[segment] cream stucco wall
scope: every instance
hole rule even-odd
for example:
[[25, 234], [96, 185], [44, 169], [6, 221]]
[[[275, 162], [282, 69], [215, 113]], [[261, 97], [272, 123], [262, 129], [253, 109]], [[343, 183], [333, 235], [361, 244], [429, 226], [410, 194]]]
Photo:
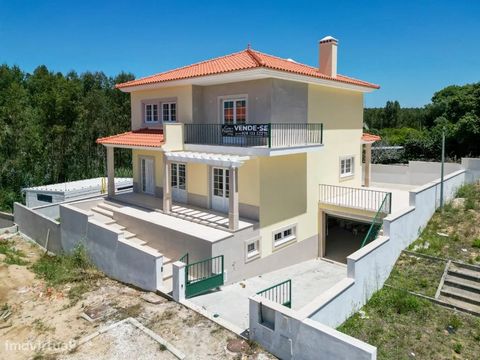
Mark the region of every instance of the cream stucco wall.
[[131, 105], [132, 131], [147, 126], [151, 128], [161, 126], [161, 123], [156, 125], [152, 124], [145, 124], [143, 117], [143, 102], [156, 101], [160, 102], [165, 101], [175, 101], [177, 104], [177, 121], [184, 123], [192, 123], [192, 88], [191, 84], [186, 86], [181, 86], [155, 89], [151, 90], [135, 91], [131, 93]]
[[133, 178], [133, 182], [140, 186], [140, 157], [150, 157], [155, 159], [154, 163], [155, 181], [155, 187], [162, 187], [163, 177], [163, 152], [158, 151], [144, 150], [138, 150], [134, 149], [132, 152], [132, 164]]

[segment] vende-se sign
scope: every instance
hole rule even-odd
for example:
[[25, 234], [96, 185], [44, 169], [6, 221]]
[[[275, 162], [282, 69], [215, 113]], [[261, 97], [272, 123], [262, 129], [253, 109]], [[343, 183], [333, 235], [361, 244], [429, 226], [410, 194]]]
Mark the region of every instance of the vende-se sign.
[[244, 136], [257, 137], [269, 137], [270, 124], [222, 124], [222, 136], [231, 137], [240, 137]]

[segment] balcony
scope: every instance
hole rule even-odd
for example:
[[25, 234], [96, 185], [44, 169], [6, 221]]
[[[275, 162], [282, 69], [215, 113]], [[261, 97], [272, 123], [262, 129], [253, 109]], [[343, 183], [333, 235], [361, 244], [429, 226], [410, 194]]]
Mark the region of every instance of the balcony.
[[361, 210], [373, 213], [378, 212], [385, 215], [390, 214], [392, 209], [392, 193], [388, 192], [363, 188], [357, 188], [320, 184], [319, 187], [319, 203], [324, 204]]
[[323, 145], [323, 124], [313, 123], [269, 123], [265, 124], [250, 124], [236, 125], [214, 124], [185, 124], [184, 133], [184, 143], [187, 145], [199, 145], [222, 146], [249, 148], [255, 148], [278, 149], [294, 147], [313, 147]]

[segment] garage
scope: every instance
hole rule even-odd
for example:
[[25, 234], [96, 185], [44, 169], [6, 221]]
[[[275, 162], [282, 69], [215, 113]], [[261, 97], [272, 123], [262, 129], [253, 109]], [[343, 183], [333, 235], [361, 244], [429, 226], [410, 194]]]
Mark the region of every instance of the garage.
[[359, 249], [369, 229], [371, 224], [368, 219], [356, 219], [334, 214], [325, 213], [325, 250], [324, 257], [331, 260], [342, 263], [347, 263], [347, 256], [353, 253]]

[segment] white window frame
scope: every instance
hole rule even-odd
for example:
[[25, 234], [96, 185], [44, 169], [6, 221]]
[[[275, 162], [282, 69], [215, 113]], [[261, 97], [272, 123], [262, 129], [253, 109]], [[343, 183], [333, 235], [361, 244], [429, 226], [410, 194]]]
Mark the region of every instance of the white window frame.
[[[178, 121], [178, 107], [176, 101], [172, 101], [170, 102], [162, 102], [161, 104], [161, 108], [162, 114], [161, 112], [162, 120], [163, 122], [172, 123], [174, 123]], [[166, 105], [168, 105], [168, 119], [165, 119], [164, 115], [164, 111], [163, 107]], [[171, 120], [172, 116], [172, 105], [175, 105], [175, 120]]]
[[[350, 177], [354, 175], [355, 157], [352, 155], [348, 155], [350, 156], [346, 156], [340, 157], [339, 165], [340, 169], [340, 176], [341, 178]], [[347, 166], [347, 161], [350, 161], [350, 171], [346, 172]]]
[[[155, 102], [147, 102], [145, 103], [144, 104], [144, 119], [143, 119], [145, 124], [159, 123], [160, 120], [160, 116], [159, 111], [160, 111], [160, 107], [159, 103]], [[147, 119], [147, 107], [151, 107], [151, 113], [152, 119], [150, 120]], [[153, 106], [156, 106], [157, 108], [157, 116], [156, 120], [154, 120], [153, 111]]]
[[[257, 239], [245, 241], [245, 261], [248, 262], [255, 259], [260, 257], [260, 238], [255, 238]], [[254, 250], [252, 251], [248, 251], [249, 246], [253, 244], [254, 246]]]
[[[293, 224], [281, 228], [276, 230], [272, 233], [272, 244], [274, 249], [281, 247], [286, 244], [289, 243], [296, 241], [297, 237], [297, 224]], [[289, 231], [291, 231], [290, 235], [284, 234]], [[276, 239], [277, 235], [280, 237], [277, 241]]]
[[236, 113], [236, 101], [245, 101], [245, 124], [249, 123], [248, 122], [248, 96], [244, 95], [234, 95], [230, 96], [223, 96], [219, 97], [221, 101], [220, 102], [221, 106], [220, 111], [221, 124], [225, 124], [225, 119], [224, 106], [225, 102], [228, 102], [233, 101], [234, 105], [233, 112], [233, 124], [237, 124]]

